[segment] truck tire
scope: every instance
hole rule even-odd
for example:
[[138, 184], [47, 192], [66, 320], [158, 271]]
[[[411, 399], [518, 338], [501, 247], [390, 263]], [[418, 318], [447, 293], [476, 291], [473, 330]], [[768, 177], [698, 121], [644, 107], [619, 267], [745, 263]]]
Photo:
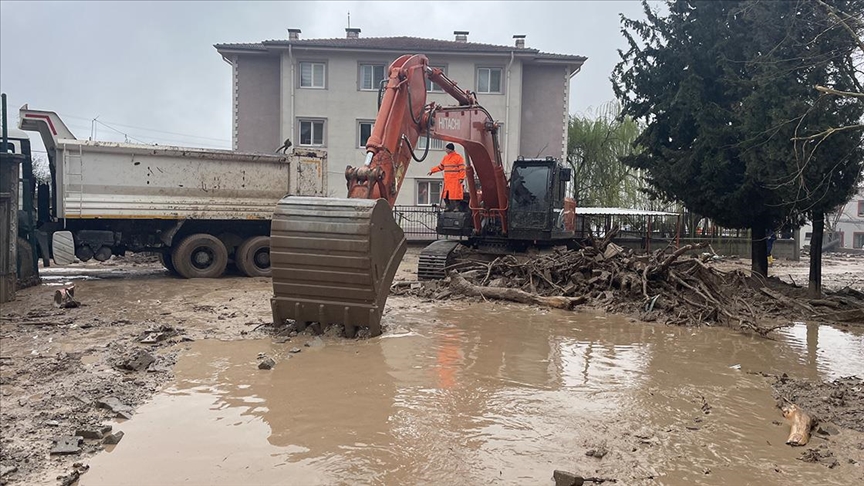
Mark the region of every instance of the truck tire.
[[270, 237], [266, 236], [256, 236], [247, 239], [239, 245], [235, 254], [235, 264], [242, 274], [251, 277], [268, 277], [271, 275], [270, 258]]
[[216, 278], [223, 274], [227, 265], [228, 257], [227, 250], [222, 242], [214, 236], [207, 234], [200, 233], [187, 236], [173, 250], [171, 257], [173, 265], [180, 276], [184, 278]]
[[174, 276], [178, 275], [177, 271], [173, 264], [170, 250], [165, 250], [158, 253], [159, 260], [162, 265], [170, 274]]

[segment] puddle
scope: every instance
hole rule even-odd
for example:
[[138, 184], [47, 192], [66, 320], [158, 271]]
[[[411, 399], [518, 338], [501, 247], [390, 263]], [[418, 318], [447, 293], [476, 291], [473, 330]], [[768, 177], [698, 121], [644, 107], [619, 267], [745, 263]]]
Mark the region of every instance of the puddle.
[[[124, 439], [113, 451], [93, 457], [80, 485], [151, 484], [488, 484], [550, 484], [553, 469], [567, 469], [595, 476], [618, 478], [623, 485], [656, 475], [652, 484], [852, 484], [858, 470], [846, 465], [833, 469], [796, 460], [801, 451], [783, 445], [788, 429], [771, 423], [781, 419], [763, 377], [748, 372], [788, 373], [809, 379], [861, 371], [861, 335], [793, 328], [774, 341], [744, 336], [719, 329], [688, 329], [629, 323], [622, 318], [483, 304], [425, 312], [397, 310], [386, 316], [394, 330], [383, 337], [366, 341], [323, 340], [324, 346], [302, 347], [303, 337], [281, 345], [267, 340], [226, 342], [205, 340], [190, 343], [177, 361], [174, 384], [138, 410], [134, 418], [115, 428], [125, 431]], [[273, 371], [257, 370], [256, 357], [262, 351], [278, 360]], [[586, 449], [603, 444], [611, 451], [601, 460], [585, 456]], [[632, 435], [642, 428], [655, 438], [643, 444]], [[853, 351], [832, 357], [831, 346]], [[301, 347], [302, 353], [289, 355], [292, 347]]]

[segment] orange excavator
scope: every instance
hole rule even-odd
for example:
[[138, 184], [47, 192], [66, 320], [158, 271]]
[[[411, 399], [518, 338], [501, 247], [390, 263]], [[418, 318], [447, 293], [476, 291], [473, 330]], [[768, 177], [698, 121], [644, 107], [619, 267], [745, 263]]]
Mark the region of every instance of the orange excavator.
[[[367, 154], [363, 167], [346, 167], [348, 198], [285, 197], [279, 203], [271, 223], [271, 263], [274, 294], [271, 304], [275, 324], [291, 318], [301, 331], [308, 325], [344, 324], [347, 337], [353, 337], [359, 328], [367, 328], [372, 337], [381, 333], [380, 321], [391, 284], [406, 249], [406, 238], [391, 213], [411, 161], [422, 162], [428, 154], [430, 138], [456, 143], [465, 148], [468, 194], [458, 207], [439, 213], [437, 233], [462, 238], [438, 240], [420, 253], [419, 278], [443, 277], [453, 251], [460, 244], [479, 245], [518, 250], [530, 245], [575, 245], [575, 201], [564, 197], [571, 170], [562, 167], [555, 158], [515, 160], [508, 183], [499, 147], [498, 125], [472, 92], [461, 88], [438, 68], [431, 68], [425, 55], [402, 55], [391, 64], [379, 95], [379, 111], [366, 147]], [[439, 86], [459, 103], [453, 107], [426, 101], [426, 79]], [[421, 136], [428, 139], [421, 157], [414, 151]]]

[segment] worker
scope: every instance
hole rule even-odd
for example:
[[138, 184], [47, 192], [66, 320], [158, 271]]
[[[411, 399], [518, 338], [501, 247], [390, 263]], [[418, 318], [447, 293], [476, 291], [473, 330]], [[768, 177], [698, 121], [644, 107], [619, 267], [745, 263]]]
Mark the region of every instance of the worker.
[[769, 230], [770, 232], [767, 237], [766, 247], [767, 251], [767, 257], [769, 265], [773, 265], [774, 260], [773, 253], [773, 249], [774, 243], [777, 239], [777, 235], [775, 230]]
[[431, 175], [440, 171], [444, 171], [444, 190], [442, 196], [448, 210], [452, 210], [457, 209], [458, 203], [464, 199], [464, 194], [463, 181], [465, 178], [465, 163], [463, 157], [459, 154], [455, 152], [455, 147], [453, 143], [448, 143], [445, 148], [446, 154], [439, 165], [431, 169], [427, 175]]

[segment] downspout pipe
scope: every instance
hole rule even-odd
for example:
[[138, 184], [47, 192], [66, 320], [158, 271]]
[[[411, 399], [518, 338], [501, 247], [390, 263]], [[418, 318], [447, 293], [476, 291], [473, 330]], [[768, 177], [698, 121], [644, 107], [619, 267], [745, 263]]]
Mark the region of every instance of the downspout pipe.
[[[291, 78], [290, 84], [291, 88], [290, 101], [291, 105], [290, 112], [290, 120], [289, 124], [290, 128], [290, 132], [287, 138], [295, 137], [295, 97], [296, 87], [295, 85], [296, 81], [295, 62], [293, 56], [293, 46], [289, 43], [288, 50], [289, 61], [291, 66], [290, 74]], [[299, 143], [298, 139], [295, 143]]]
[[504, 160], [505, 166], [509, 171], [510, 161], [509, 153], [510, 143], [509, 135], [510, 131], [510, 108], [511, 86], [511, 70], [515, 55], [514, 51], [510, 51], [510, 60], [507, 67], [506, 96], [505, 103], [505, 141]]

